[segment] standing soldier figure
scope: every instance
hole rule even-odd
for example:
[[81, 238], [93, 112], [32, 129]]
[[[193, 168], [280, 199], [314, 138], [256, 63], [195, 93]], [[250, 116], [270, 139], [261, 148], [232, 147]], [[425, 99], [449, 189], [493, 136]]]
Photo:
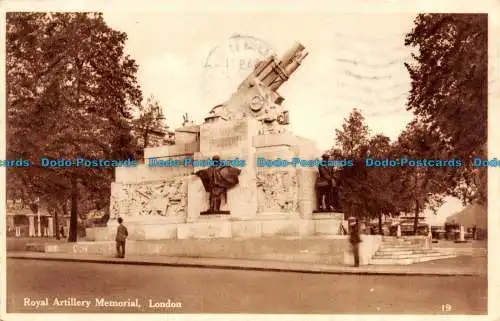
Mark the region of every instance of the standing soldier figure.
[[[318, 175], [315, 186], [316, 191], [317, 203], [317, 208], [315, 212], [326, 212], [332, 209], [332, 191], [334, 187], [335, 183], [333, 178], [331, 175], [331, 171], [329, 167], [320, 165], [318, 168]], [[328, 162], [329, 158], [329, 155], [323, 153], [322, 158], [323, 161]], [[326, 204], [323, 206], [323, 202]]]
[[[336, 169], [334, 166], [330, 166], [332, 167], [329, 167], [331, 177], [333, 182], [332, 187], [330, 191], [330, 198], [329, 202], [330, 206], [330, 210], [334, 211], [335, 212], [340, 212], [341, 210], [340, 202], [339, 198], [339, 186], [338, 182], [336, 178]], [[333, 160], [337, 160], [341, 158], [341, 154], [340, 150], [336, 149], [330, 159]]]

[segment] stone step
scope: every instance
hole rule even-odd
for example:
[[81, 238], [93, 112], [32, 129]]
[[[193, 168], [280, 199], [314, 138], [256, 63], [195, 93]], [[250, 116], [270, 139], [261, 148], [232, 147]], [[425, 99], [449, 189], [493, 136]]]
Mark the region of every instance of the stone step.
[[380, 247], [395, 247], [393, 248], [407, 247], [412, 248], [417, 247], [421, 248], [425, 246], [424, 244], [394, 244], [382, 243]]
[[380, 247], [379, 246], [378, 251], [385, 252], [396, 252], [415, 251], [427, 251], [432, 250], [432, 248], [416, 247]]
[[391, 258], [378, 258], [370, 260], [370, 264], [375, 265], [406, 265], [423, 262], [444, 259], [457, 257], [454, 255], [442, 255], [440, 256], [423, 256], [408, 258], [401, 258], [397, 259]]
[[420, 238], [418, 239], [399, 240], [383, 241], [381, 242], [384, 244], [423, 244], [429, 241], [431, 239], [427, 238], [424, 238], [420, 239]]
[[[379, 250], [374, 254], [377, 255], [396, 255], [415, 254], [420, 254], [433, 253], [438, 251], [434, 251], [430, 249], [415, 249], [413, 250], [407, 250], [389, 251]], [[440, 252], [438, 252], [438, 253], [442, 253]]]
[[[393, 251], [387, 252], [381, 251], [377, 251], [374, 255], [386, 256], [395, 255], [416, 255], [435, 254], [444, 254], [441, 252], [433, 250], [427, 250], [421, 249], [423, 250], [403, 251]], [[445, 254], [452, 254], [450, 253], [443, 253]]]
[[419, 246], [423, 245], [421, 243], [411, 242], [382, 242], [382, 245], [387, 246]]
[[374, 259], [383, 258], [387, 258], [402, 259], [420, 257], [439, 257], [445, 255], [445, 254], [438, 252], [433, 252], [413, 253], [386, 253], [382, 254], [377, 252], [373, 257]]
[[442, 253], [433, 249], [428, 247], [429, 240], [424, 237], [412, 238], [406, 238], [384, 237], [382, 244], [373, 256], [369, 264], [392, 265], [404, 265], [427, 261], [451, 257], [455, 257], [450, 254]]
[[426, 248], [414, 246], [404, 246], [406, 247], [400, 246], [396, 246], [398, 247], [379, 247], [379, 249], [378, 250], [382, 252], [388, 252], [415, 251], [428, 251], [432, 249], [428, 248]]
[[402, 244], [414, 244], [419, 243], [425, 241], [422, 239], [416, 239], [414, 240], [398, 240], [382, 241], [382, 243]]
[[382, 237], [382, 241], [385, 242], [391, 242], [391, 241], [395, 242], [408, 241], [412, 242], [416, 241], [420, 241], [428, 238], [428, 236], [418, 235], [420, 236], [404, 236], [399, 238], [394, 236], [389, 237], [385, 236]]

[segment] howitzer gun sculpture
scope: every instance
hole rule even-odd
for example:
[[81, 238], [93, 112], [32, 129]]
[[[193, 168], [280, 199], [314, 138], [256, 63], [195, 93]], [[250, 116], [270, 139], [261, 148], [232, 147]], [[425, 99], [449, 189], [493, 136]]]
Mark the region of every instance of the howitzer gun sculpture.
[[258, 62], [252, 72], [238, 87], [237, 91], [233, 93], [229, 100], [222, 104], [215, 106], [210, 112], [209, 116], [205, 118], [205, 122], [213, 122], [223, 120], [229, 120], [253, 117], [259, 120], [262, 124], [261, 133], [277, 133], [285, 131], [286, 127], [289, 123], [288, 112], [282, 105], [284, 99], [277, 91], [289, 78], [301, 64], [303, 60], [308, 54], [303, 45], [297, 43], [289, 50], [279, 60], [273, 55], [262, 61]]

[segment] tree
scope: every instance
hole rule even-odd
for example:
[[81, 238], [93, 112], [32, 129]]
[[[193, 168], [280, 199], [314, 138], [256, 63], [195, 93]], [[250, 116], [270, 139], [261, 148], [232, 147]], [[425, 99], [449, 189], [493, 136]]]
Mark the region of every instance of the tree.
[[337, 129], [335, 130], [336, 136], [336, 146], [339, 147], [343, 154], [347, 157], [352, 156], [359, 155], [360, 151], [363, 146], [367, 146], [369, 138], [370, 132], [368, 126], [365, 125], [365, 121], [364, 117], [358, 109], [354, 108], [347, 119], [344, 119], [341, 130]]
[[[436, 160], [445, 159], [450, 147], [448, 143], [441, 139], [441, 134], [436, 130], [432, 130], [430, 126], [417, 119], [411, 122], [394, 143], [391, 143], [389, 138], [381, 134], [369, 137], [369, 129], [364, 123], [364, 119], [359, 111], [354, 110], [342, 125], [342, 130], [337, 130], [337, 147], [341, 152], [343, 157], [353, 160], [353, 167], [342, 167], [337, 173], [340, 184], [340, 188], [344, 210], [351, 216], [361, 218], [378, 219], [379, 231], [382, 232], [382, 215], [396, 216], [401, 212], [415, 211], [414, 232], [417, 233], [419, 216], [426, 207], [435, 211], [443, 202], [443, 196], [450, 193], [456, 187], [457, 181], [453, 179], [456, 168], [447, 166], [451, 164], [438, 164], [417, 165], [412, 162], [416, 160]], [[375, 161], [408, 159], [408, 162], [399, 166], [392, 166], [388, 163], [368, 166], [366, 162], [367, 158]]]
[[364, 159], [367, 154], [369, 138], [369, 128], [365, 125], [363, 116], [359, 110], [353, 109], [348, 118], [345, 119], [341, 130], [336, 129], [336, 145], [334, 149], [339, 149], [342, 157], [353, 161], [353, 167], [344, 167], [339, 170], [337, 174], [340, 183], [339, 187], [343, 209], [349, 216], [366, 217], [369, 212], [367, 196], [372, 194], [371, 187], [368, 185], [366, 168], [364, 164]]
[[164, 122], [163, 124], [164, 116], [159, 102], [152, 94], [147, 100], [145, 105], [141, 106], [139, 111], [139, 115], [133, 122], [134, 128], [138, 136], [140, 142], [141, 150], [145, 148], [150, 147], [150, 137], [153, 131], [156, 131], [164, 129]]
[[473, 157], [486, 157], [487, 127], [487, 41], [488, 36], [487, 27], [488, 23], [486, 14], [419, 14], [415, 20], [415, 27], [405, 38], [405, 45], [418, 48], [418, 54], [414, 56], [414, 64], [405, 64], [412, 80], [408, 108], [432, 130], [440, 133], [440, 139], [450, 145], [448, 157], [456, 157], [464, 160], [465, 165], [455, 171], [456, 187], [451, 194], [460, 198], [466, 203], [476, 200], [485, 203], [487, 195], [486, 167], [478, 170], [471, 166], [469, 160]]
[[[443, 196], [447, 195], [454, 187], [455, 183], [453, 179], [456, 168], [449, 166], [451, 164], [428, 163], [430, 164], [408, 164], [399, 168], [399, 187], [397, 191], [401, 206], [408, 209], [411, 208], [415, 211], [414, 228], [414, 233], [417, 234], [418, 224], [418, 219], [421, 212], [427, 207], [435, 211], [440, 206], [443, 204]], [[440, 138], [440, 134], [419, 120], [413, 120], [399, 136], [394, 148], [401, 158], [405, 157], [409, 160], [446, 160], [447, 147]]]
[[[387, 167], [374, 166], [367, 168], [367, 183], [372, 189], [373, 193], [365, 196], [369, 198], [369, 217], [378, 219], [378, 229], [380, 234], [383, 234], [382, 225], [382, 217], [384, 214], [393, 216], [398, 212], [396, 208], [395, 201], [396, 198], [394, 182], [396, 182], [395, 175], [399, 169]], [[370, 139], [368, 147], [368, 156], [372, 159], [379, 160], [379, 161], [391, 158], [392, 146], [389, 137], [381, 134], [377, 134]]]
[[344, 209], [349, 215], [359, 218], [377, 218], [379, 222], [379, 232], [382, 233], [382, 215], [387, 214], [393, 215], [397, 213], [394, 197], [394, 173], [398, 170], [382, 167], [368, 167], [365, 162], [368, 157], [380, 160], [390, 156], [392, 149], [389, 138], [381, 134], [370, 137], [370, 130], [365, 124], [363, 115], [355, 108], [344, 122], [341, 130], [336, 130], [336, 146], [340, 151], [343, 157], [353, 161], [353, 167], [342, 167], [338, 172], [338, 179], [340, 183], [340, 192]]
[[77, 237], [78, 203], [84, 194], [105, 198], [110, 192], [110, 184], [113, 173], [112, 168], [94, 167], [74, 167], [49, 168], [40, 165], [40, 158], [45, 157], [52, 159], [119, 159], [123, 157], [133, 157], [136, 148], [127, 119], [131, 119], [131, 111], [142, 101], [142, 95], [136, 79], [137, 67], [135, 61], [123, 53], [126, 34], [109, 28], [100, 13], [7, 13], [7, 158], [12, 159], [22, 158], [30, 161], [32, 166], [24, 168], [8, 168], [8, 182], [17, 181], [34, 193], [65, 206], [70, 199], [71, 220], [69, 241], [75, 242]]

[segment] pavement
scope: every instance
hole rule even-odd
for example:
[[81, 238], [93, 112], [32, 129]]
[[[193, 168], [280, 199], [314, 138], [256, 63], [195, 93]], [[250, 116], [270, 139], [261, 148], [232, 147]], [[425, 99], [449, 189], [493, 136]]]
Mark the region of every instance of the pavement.
[[[131, 314], [142, 313], [161, 313], [166, 321], [184, 313], [235, 314], [245, 313], [260, 314], [303, 314], [305, 320], [315, 314], [425, 314], [468, 315], [486, 314], [488, 304], [488, 278], [484, 276], [419, 276], [298, 273], [230, 269], [169, 266], [153, 266], [118, 264], [105, 264], [23, 259], [6, 259], [6, 297], [1, 300], [7, 303], [7, 313], [110, 313]], [[109, 302], [139, 301], [137, 306], [111, 305], [103, 306], [97, 302], [103, 300]], [[44, 306], [36, 307], [36, 300], [48, 301]], [[88, 299], [89, 306], [76, 305]], [[157, 301], [168, 305], [157, 306]], [[224, 319], [235, 319], [230, 316]]]
[[72, 262], [109, 264], [159, 266], [177, 266], [199, 268], [268, 271], [294, 272], [324, 274], [351, 274], [374, 275], [455, 276], [485, 276], [487, 272], [487, 257], [464, 256], [448, 259], [444, 259], [408, 265], [371, 265], [356, 267], [341, 265], [331, 265], [310, 263], [235, 259], [190, 257], [148, 256], [132, 256], [121, 259], [112, 257], [93, 255], [58, 253], [28, 252], [7, 252], [7, 258], [14, 259]]

